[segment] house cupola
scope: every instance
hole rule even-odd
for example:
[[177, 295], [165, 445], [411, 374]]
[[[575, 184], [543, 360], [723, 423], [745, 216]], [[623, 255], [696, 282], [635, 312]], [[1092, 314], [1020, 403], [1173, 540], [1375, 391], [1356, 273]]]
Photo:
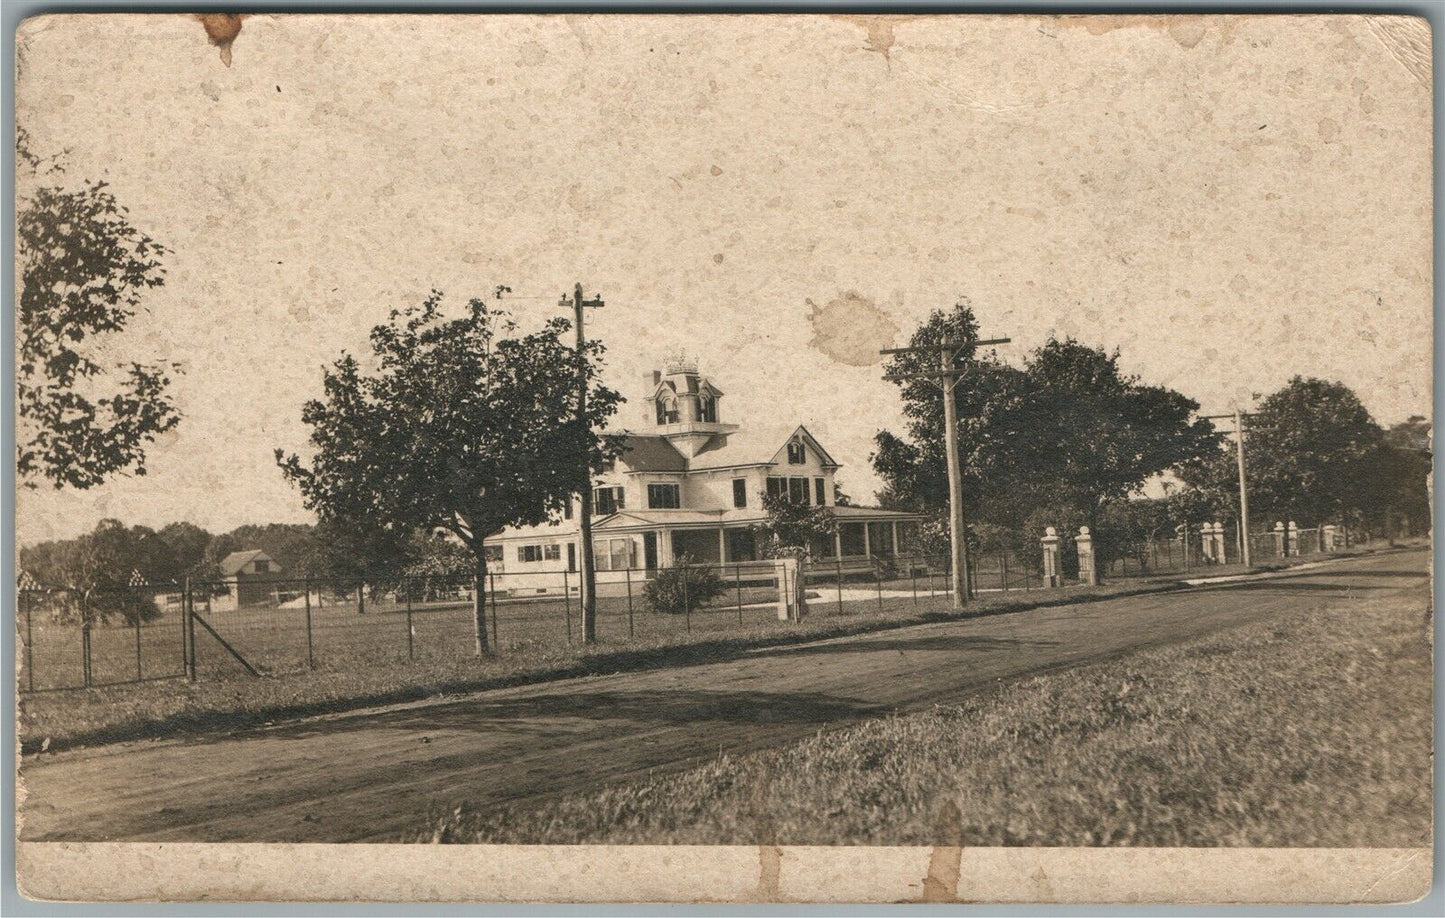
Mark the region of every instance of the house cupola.
[[668, 438], [679, 451], [689, 458], [694, 456], [715, 436], [737, 430], [736, 425], [721, 424], [719, 404], [723, 393], [699, 372], [697, 359], [679, 355], [665, 361], [663, 370], [654, 370], [647, 379], [648, 397], [644, 403], [648, 421], [655, 432]]

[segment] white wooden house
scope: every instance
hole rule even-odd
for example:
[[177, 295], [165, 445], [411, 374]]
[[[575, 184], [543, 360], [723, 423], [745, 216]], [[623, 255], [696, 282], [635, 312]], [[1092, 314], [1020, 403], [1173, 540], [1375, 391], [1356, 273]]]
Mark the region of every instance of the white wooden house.
[[[646, 379], [640, 427], [626, 430], [624, 452], [611, 466], [595, 475], [593, 527], [594, 553], [600, 595], [614, 594], [685, 557], [699, 563], [731, 563], [760, 560], [755, 527], [764, 520], [763, 497], [778, 492], [797, 502], [831, 507], [839, 524], [836, 535], [809, 548], [813, 563], [852, 562], [896, 554], [910, 543], [919, 518], [906, 512], [834, 504], [834, 477], [840, 465], [804, 425], [758, 426], [724, 423], [720, 404], [724, 393], [710, 380], [700, 375], [695, 362], [675, 359]], [[570, 592], [576, 592], [580, 564], [578, 514], [581, 503], [575, 500], [562, 517], [540, 526], [509, 529], [485, 541], [496, 588], [517, 595], [561, 592], [565, 579]]]

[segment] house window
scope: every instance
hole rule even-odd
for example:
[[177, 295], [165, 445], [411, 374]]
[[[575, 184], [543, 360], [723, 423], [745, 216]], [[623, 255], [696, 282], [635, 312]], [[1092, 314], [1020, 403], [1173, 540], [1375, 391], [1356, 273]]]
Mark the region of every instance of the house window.
[[734, 508], [745, 508], [747, 504], [746, 479], [741, 478], [732, 479], [733, 498]]
[[546, 545], [526, 545], [518, 546], [518, 561], [526, 563], [534, 563], [546, 560], [560, 560], [560, 546], [556, 543]]
[[676, 484], [648, 484], [648, 505], [650, 509], [676, 509], [680, 507], [680, 487]]
[[814, 479], [815, 504], [819, 506], [826, 506], [825, 493], [825, 478], [818, 477]]
[[788, 500], [793, 503], [804, 504], [808, 504], [808, 482], [806, 478], [799, 478], [796, 477], [788, 479]]
[[493, 545], [491, 546], [484, 546], [483, 551], [483, 557], [488, 562], [501, 562], [503, 559], [503, 548], [499, 545]]
[[623, 570], [634, 566], [634, 541], [629, 538], [594, 540], [594, 555], [596, 570], [609, 571]]
[[624, 509], [625, 505], [624, 498], [624, 488], [620, 486], [608, 486], [594, 489], [594, 515], [609, 515]]
[[678, 423], [679, 417], [676, 398], [661, 398], [656, 401], [656, 420], [659, 425]]
[[269, 561], [258, 559], [253, 562], [253, 571], [256, 573], [265, 573], [269, 572]]
[[793, 440], [788, 443], [787, 448], [787, 456], [789, 464], [805, 464], [806, 460], [806, 455], [804, 447], [800, 440]]
[[786, 478], [773, 476], [769, 476], [767, 480], [767, 492], [768, 496], [774, 498], [787, 496], [787, 489]]
[[564, 504], [564, 519], [569, 520], [573, 518], [573, 506], [572, 501], [569, 497]]
[[706, 395], [702, 395], [699, 400], [699, 411], [701, 421], [708, 423], [715, 423], [717, 419], [716, 403], [715, 399]]

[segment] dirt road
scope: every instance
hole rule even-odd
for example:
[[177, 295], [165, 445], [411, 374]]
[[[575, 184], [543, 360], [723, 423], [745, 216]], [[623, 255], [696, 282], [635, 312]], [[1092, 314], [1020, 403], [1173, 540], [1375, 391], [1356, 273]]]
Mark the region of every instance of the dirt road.
[[540, 684], [388, 709], [314, 719], [231, 737], [125, 744], [26, 759], [21, 772], [29, 795], [22, 807], [26, 840], [317, 841], [393, 841], [422, 829], [428, 810], [554, 795], [703, 761], [718, 754], [756, 750], [869, 717], [945, 703], [996, 680], [1086, 663], [1308, 608], [1409, 591], [1409, 601], [1428, 601], [1427, 552], [1421, 550], [1343, 561], [1309, 571], [1177, 592], [923, 626], [746, 653], [723, 662]]

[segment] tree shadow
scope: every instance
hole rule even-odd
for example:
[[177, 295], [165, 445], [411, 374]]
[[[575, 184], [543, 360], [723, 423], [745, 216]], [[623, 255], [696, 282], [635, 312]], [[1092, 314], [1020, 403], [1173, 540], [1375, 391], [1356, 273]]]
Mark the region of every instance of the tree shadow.
[[497, 733], [551, 731], [559, 730], [558, 720], [573, 719], [664, 724], [810, 724], [879, 716], [885, 708], [820, 693], [780, 693], [761, 691], [717, 691], [686, 689], [667, 689], [656, 691], [570, 691], [494, 700], [477, 699], [277, 727], [265, 731], [271, 737], [296, 740], [356, 730], [395, 730], [444, 733], [462, 731]]
[[1061, 641], [957, 635], [924, 635], [915, 637], [852, 638], [834, 643], [807, 644], [764, 649], [749, 653], [750, 658], [869, 653], [902, 653], [924, 651], [1008, 651], [1057, 646]]

